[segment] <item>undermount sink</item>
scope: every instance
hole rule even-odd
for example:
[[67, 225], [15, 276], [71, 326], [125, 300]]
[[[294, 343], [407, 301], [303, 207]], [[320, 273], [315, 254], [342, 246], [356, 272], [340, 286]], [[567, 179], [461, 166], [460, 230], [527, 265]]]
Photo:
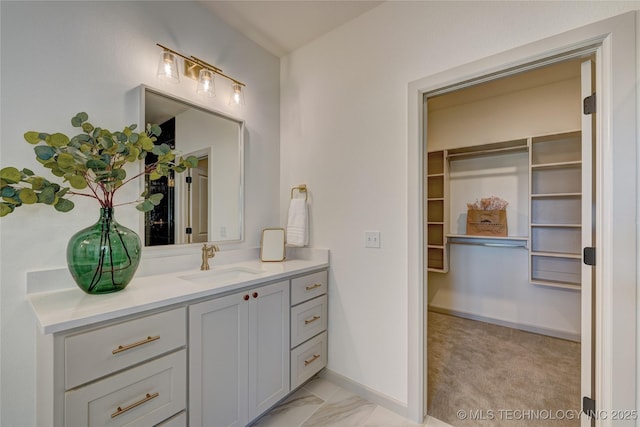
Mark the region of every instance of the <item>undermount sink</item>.
[[241, 279], [257, 275], [264, 272], [262, 270], [239, 266], [233, 266], [235, 267], [219, 268], [212, 267], [211, 270], [202, 271], [188, 275], [178, 276], [178, 278], [196, 283], [209, 284], [215, 281], [220, 280], [229, 281], [227, 280]]

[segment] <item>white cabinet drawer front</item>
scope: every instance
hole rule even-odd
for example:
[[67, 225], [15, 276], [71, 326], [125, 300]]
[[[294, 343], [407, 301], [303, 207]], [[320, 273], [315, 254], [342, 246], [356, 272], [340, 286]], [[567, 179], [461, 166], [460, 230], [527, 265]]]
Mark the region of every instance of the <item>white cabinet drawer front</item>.
[[324, 332], [319, 335], [304, 343], [295, 349], [291, 351], [291, 389], [298, 387], [327, 365], [327, 332]]
[[65, 393], [65, 426], [70, 427], [85, 426], [89, 427], [106, 426], [150, 426], [163, 421], [186, 408], [186, 349], [171, 354], [80, 388]]
[[65, 388], [70, 389], [80, 385], [180, 347], [186, 345], [186, 308], [180, 308], [144, 317], [66, 337], [65, 342]]
[[310, 338], [327, 329], [327, 296], [324, 295], [294, 307], [291, 310], [291, 347], [293, 348]]
[[291, 304], [294, 305], [327, 293], [327, 270], [296, 278], [291, 280]]

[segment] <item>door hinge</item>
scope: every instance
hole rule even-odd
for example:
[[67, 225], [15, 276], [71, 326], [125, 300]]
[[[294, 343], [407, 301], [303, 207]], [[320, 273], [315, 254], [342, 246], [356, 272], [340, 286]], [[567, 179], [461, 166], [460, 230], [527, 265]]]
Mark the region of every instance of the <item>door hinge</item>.
[[583, 260], [584, 264], [592, 266], [596, 266], [596, 248], [594, 247], [585, 247], [583, 250]]
[[596, 404], [594, 399], [584, 396], [583, 399], [583, 407], [582, 409], [584, 413], [588, 416], [592, 418], [595, 416]]
[[192, 233], [192, 229], [191, 227], [187, 227], [185, 231], [185, 232], [187, 235], [191, 235]]
[[186, 183], [189, 184], [193, 183], [192, 182], [192, 177], [190, 176], [188, 176], [184, 179], [186, 179]]
[[596, 95], [594, 92], [592, 95], [585, 98], [584, 97], [583, 104], [583, 111], [584, 115], [588, 115], [596, 113]]

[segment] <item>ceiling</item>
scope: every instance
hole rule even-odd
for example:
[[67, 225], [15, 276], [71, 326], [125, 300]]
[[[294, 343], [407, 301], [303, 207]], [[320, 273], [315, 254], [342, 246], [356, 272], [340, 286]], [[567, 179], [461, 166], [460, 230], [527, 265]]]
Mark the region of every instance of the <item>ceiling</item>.
[[205, 6], [228, 24], [276, 56], [281, 57], [310, 42], [316, 38], [334, 29], [381, 4], [384, 1], [362, 0], [292, 0], [284, 1], [280, 0], [212, 1], [200, 0]]

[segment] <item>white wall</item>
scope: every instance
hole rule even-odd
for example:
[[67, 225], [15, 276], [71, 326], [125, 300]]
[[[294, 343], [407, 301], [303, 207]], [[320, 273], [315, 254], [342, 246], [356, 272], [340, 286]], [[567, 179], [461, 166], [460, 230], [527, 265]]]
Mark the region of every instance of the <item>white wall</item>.
[[[197, 102], [195, 95], [196, 82], [185, 78], [179, 86], [160, 85], [155, 76], [160, 52], [155, 42], [161, 43], [189, 55], [193, 54], [219, 67], [247, 84], [246, 109], [233, 111], [227, 105], [228, 90], [218, 81], [218, 97], [206, 104], [245, 120], [247, 124], [246, 153], [246, 189], [245, 242], [221, 248], [257, 247], [262, 227], [278, 224], [279, 142], [279, 60], [226, 25], [196, 2], [2, 2], [0, 6], [1, 24], [1, 121], [0, 166], [28, 167], [45, 174], [22, 135], [27, 130], [74, 132], [68, 120], [79, 111], [87, 111], [92, 123], [114, 130], [137, 121], [139, 116], [138, 85], [145, 84]], [[76, 200], [76, 209], [64, 215], [44, 206], [23, 207], [13, 214], [0, 220], [1, 282], [0, 290], [2, 335], [1, 426], [35, 426], [35, 321], [26, 299], [25, 272], [32, 270], [64, 267], [66, 242], [74, 232], [97, 220], [98, 208], [92, 201]], [[117, 220], [132, 228], [139, 227], [139, 214], [132, 206], [117, 209]], [[134, 198], [140, 193], [136, 185], [130, 185], [125, 196]]]
[[[309, 186], [311, 201], [311, 245], [331, 249], [329, 348], [329, 368], [403, 404], [408, 401], [408, 340], [407, 307], [408, 291], [407, 126], [407, 87], [409, 82], [530, 42], [640, 7], [638, 2], [387, 2], [286, 57], [281, 60], [281, 216], [285, 215], [291, 186], [304, 182]], [[381, 230], [382, 249], [364, 249], [363, 230]]]

